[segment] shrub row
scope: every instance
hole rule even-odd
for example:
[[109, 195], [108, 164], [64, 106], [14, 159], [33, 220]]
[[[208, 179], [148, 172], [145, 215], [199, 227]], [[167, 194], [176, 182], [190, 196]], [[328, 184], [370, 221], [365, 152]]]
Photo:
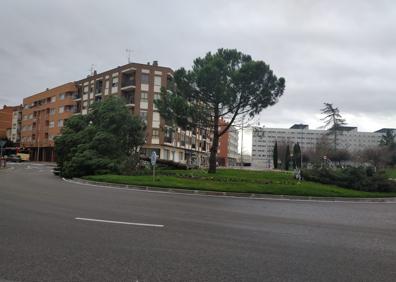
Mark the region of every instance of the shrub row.
[[302, 171], [302, 177], [306, 180], [327, 184], [337, 185], [338, 186], [355, 190], [371, 192], [396, 192], [396, 182], [388, 179], [383, 172], [375, 173], [371, 167], [367, 168], [361, 167], [355, 168], [354, 166], [342, 169], [317, 168]]

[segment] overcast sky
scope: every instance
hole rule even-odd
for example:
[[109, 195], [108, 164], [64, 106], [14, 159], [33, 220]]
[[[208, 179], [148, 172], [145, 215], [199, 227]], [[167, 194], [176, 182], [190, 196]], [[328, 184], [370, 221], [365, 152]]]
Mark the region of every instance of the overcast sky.
[[329, 102], [340, 108], [349, 125], [358, 126], [360, 131], [372, 131], [384, 127], [396, 127], [396, 2], [371, 0], [317, 1], [292, 0], [286, 1], [229, 1], [148, 1], [104, 1], [2, 0], [0, 12], [0, 104], [21, 104], [22, 98], [64, 83], [80, 79], [88, 74], [92, 63], [99, 72], [127, 63], [126, 48], [133, 49], [132, 61], [140, 63], [156, 60], [162, 65], [175, 69], [182, 67], [190, 68], [194, 58], [221, 47], [237, 49], [271, 65], [276, 75], [286, 77], [286, 92], [277, 105], [262, 112], [255, 120], [268, 127], [288, 127], [295, 123], [308, 123], [312, 129], [321, 126], [320, 111], [324, 102]]

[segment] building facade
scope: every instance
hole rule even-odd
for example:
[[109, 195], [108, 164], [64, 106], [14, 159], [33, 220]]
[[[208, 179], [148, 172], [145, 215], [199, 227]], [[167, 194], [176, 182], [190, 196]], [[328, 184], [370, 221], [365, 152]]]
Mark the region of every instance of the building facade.
[[26, 98], [23, 101], [21, 129], [21, 146], [30, 149], [31, 155], [31, 160], [42, 161], [55, 161], [54, 148], [54, 137], [60, 135], [64, 122], [76, 112], [76, 108], [74, 98], [77, 94], [77, 88], [75, 83], [69, 83], [53, 88]]
[[[227, 132], [222, 135], [219, 140], [219, 145], [217, 161], [220, 166], [231, 167], [237, 165], [238, 153], [238, 141], [239, 135], [238, 131], [234, 126], [230, 126]], [[220, 132], [224, 130], [228, 123], [222, 119], [219, 122]]]
[[12, 125], [10, 137], [10, 140], [18, 146], [19, 146], [21, 137], [22, 111], [23, 107], [21, 106], [17, 106], [16, 108], [15, 106], [12, 116]]
[[208, 154], [211, 143], [211, 136], [207, 130], [198, 129], [194, 130], [186, 131], [167, 125], [155, 106], [154, 101], [160, 99], [161, 91], [161, 87], [166, 87], [169, 80], [173, 78], [173, 73], [172, 69], [158, 65], [155, 60], [152, 64], [142, 64], [132, 63], [122, 66], [100, 73], [93, 72], [94, 74], [76, 82], [78, 93], [74, 100], [76, 109], [76, 113], [84, 115], [88, 113], [89, 106], [96, 101], [100, 101], [111, 95], [116, 95], [123, 98], [132, 115], [139, 116], [146, 124], [146, 143], [141, 150], [142, 154], [148, 157], [154, 150], [160, 159], [173, 162], [199, 166], [208, 164]]
[[1, 108], [0, 111], [0, 139], [6, 139], [4, 138], [10, 139], [13, 117], [13, 111], [18, 107], [12, 106], [8, 106], [4, 105], [2, 110]]
[[173, 76], [173, 70], [159, 65], [155, 60], [152, 64], [143, 64], [131, 63], [100, 73], [95, 72], [83, 79], [65, 84], [25, 98], [23, 103], [20, 140], [22, 146], [31, 150], [31, 160], [46, 161], [54, 161], [54, 137], [60, 135], [65, 121], [73, 115], [86, 115], [92, 103], [100, 101], [112, 95], [116, 95], [124, 99], [126, 104], [132, 114], [141, 118], [146, 124], [146, 143], [140, 151], [145, 156], [150, 156], [154, 150], [162, 161], [163, 160], [195, 166], [202, 166], [208, 163], [209, 150], [212, 142], [212, 136], [208, 130], [198, 129], [185, 131], [166, 124], [164, 119], [160, 115], [153, 101], [160, 99], [161, 87], [166, 87]]
[[[332, 136], [328, 134], [328, 130], [311, 130], [308, 125], [300, 124], [294, 124], [290, 129], [280, 128], [265, 128], [257, 127], [253, 128], [252, 143], [252, 165], [257, 167], [268, 168], [273, 168], [273, 150], [275, 142], [288, 144], [292, 147], [295, 143], [299, 143], [302, 151], [310, 149], [315, 149], [317, 143], [328, 137], [330, 145]], [[357, 127], [348, 127], [346, 126], [341, 129], [337, 138], [337, 148], [345, 149], [351, 152], [377, 146], [379, 145], [383, 135], [383, 132], [359, 132]]]

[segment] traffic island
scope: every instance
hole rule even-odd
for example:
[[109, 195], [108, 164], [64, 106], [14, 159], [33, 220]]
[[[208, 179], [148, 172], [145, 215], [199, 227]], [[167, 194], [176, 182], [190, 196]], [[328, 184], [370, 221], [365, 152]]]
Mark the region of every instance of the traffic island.
[[297, 181], [290, 172], [255, 171], [250, 171], [227, 169], [221, 169], [215, 174], [209, 174], [201, 170], [179, 171], [180, 170], [159, 171], [155, 179], [150, 175], [138, 175], [134, 176], [120, 175], [95, 175], [82, 177], [84, 181], [93, 181], [96, 183], [106, 183], [136, 187], [144, 187], [170, 189], [178, 189], [185, 192], [194, 191], [201, 191], [207, 193], [216, 193], [216, 195], [228, 195], [239, 196], [239, 194], [249, 197], [256, 197], [256, 195], [273, 195], [285, 197], [292, 196], [302, 197], [337, 198], [385, 198], [396, 197], [396, 193], [367, 192], [343, 188], [336, 186], [307, 181]]

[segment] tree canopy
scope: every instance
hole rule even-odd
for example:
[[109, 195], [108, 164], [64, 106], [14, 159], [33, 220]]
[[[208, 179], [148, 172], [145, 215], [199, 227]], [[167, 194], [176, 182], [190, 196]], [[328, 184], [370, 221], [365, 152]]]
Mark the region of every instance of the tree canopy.
[[[209, 52], [202, 58], [195, 59], [191, 71], [182, 68], [175, 71], [173, 83], [169, 84], [167, 90], [163, 89], [162, 99], [156, 102], [161, 115], [170, 123], [191, 130], [199, 128], [210, 129], [213, 135], [212, 146], [210, 150], [209, 172], [216, 172], [216, 156], [218, 148], [219, 139], [229, 128], [238, 116], [248, 115], [253, 116], [260, 113], [265, 108], [275, 104], [283, 93], [285, 88], [285, 79], [276, 77], [268, 64], [262, 61], [255, 61], [250, 56], [233, 49], [218, 49], [216, 53]], [[228, 125], [219, 131], [219, 120], [222, 117], [229, 120]]]
[[92, 105], [88, 114], [84, 116], [74, 116], [67, 121], [62, 131], [62, 135], [55, 139], [55, 149], [58, 165], [63, 176], [70, 177], [109, 172], [118, 173], [126, 172], [137, 164], [139, 147], [145, 143], [145, 125], [138, 117], [134, 117], [125, 106], [125, 104], [120, 98], [112, 96], [100, 102], [97, 102]]

